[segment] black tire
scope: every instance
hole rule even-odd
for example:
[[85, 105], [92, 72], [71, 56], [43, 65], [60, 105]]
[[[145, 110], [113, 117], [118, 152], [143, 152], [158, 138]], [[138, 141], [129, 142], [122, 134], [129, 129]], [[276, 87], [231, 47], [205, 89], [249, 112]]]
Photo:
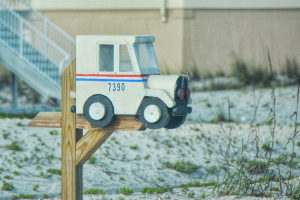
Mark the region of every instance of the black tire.
[[[170, 120], [170, 116], [168, 110], [168, 109], [164, 102], [158, 98], [154, 97], [150, 97], [143, 100], [140, 106], [138, 113], [140, 119], [144, 126], [150, 129], [157, 129], [162, 128], [168, 124]], [[145, 108], [149, 105], [154, 105], [158, 106], [161, 111], [161, 115], [160, 119], [156, 122], [153, 123], [149, 122], [145, 119], [144, 112]]]
[[[112, 104], [110, 100], [106, 97], [102, 95], [95, 95], [88, 98], [84, 105], [83, 111], [86, 118], [90, 123], [92, 126], [97, 127], [103, 127], [107, 126], [113, 121], [114, 115], [114, 109]], [[95, 120], [90, 116], [89, 111], [90, 106], [96, 102], [102, 103], [105, 107], [105, 111], [106, 111], [105, 115], [102, 119], [98, 120]]]
[[184, 123], [186, 119], [186, 115], [184, 116], [171, 116], [171, 118], [169, 122], [164, 128], [170, 129], [174, 129], [179, 127]]

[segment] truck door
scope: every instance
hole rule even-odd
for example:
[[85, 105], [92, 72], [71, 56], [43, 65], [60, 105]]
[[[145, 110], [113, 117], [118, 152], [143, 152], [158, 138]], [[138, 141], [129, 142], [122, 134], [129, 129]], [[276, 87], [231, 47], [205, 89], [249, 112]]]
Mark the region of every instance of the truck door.
[[134, 65], [133, 58], [135, 57], [129, 49], [129, 44], [114, 44], [114, 75], [111, 75], [109, 83], [107, 81], [108, 87], [108, 95], [113, 103], [114, 107], [115, 114], [136, 114], [138, 108], [143, 98], [143, 97], [135, 95], [136, 89], [144, 89], [144, 82], [146, 81]]

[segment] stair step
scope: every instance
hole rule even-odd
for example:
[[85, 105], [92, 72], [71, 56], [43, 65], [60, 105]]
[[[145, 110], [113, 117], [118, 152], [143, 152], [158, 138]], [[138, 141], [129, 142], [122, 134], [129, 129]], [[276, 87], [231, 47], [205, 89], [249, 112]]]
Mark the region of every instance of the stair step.
[[19, 52], [20, 48], [19, 43], [9, 41], [5, 41], [5, 42], [8, 46], [13, 47], [13, 48], [18, 50]]
[[47, 59], [43, 54], [42, 52], [37, 49], [31, 46], [29, 46], [27, 42], [25, 44], [25, 41], [23, 45], [23, 49], [24, 55], [28, 56], [27, 55], [39, 57], [37, 58], [41, 59]]
[[0, 26], [0, 32], [5, 33], [11, 33], [11, 32], [8, 28], [4, 27], [1, 25]]
[[29, 53], [24, 50], [24, 47], [23, 50], [23, 56], [25, 56], [29, 58], [31, 60], [38, 61], [43, 60], [47, 60], [47, 58], [46, 58], [42, 55], [39, 53]]
[[1, 34], [10, 35], [17, 35], [15, 36], [20, 35], [12, 31], [8, 28], [3, 26], [4, 25], [0, 25], [0, 32]]
[[30, 59], [29, 59], [32, 63], [43, 64], [48, 63], [46, 64], [50, 63], [50, 61], [46, 59], [44, 60]]
[[14, 45], [18, 45], [19, 47], [19, 41], [15, 40], [11, 40], [7, 39], [4, 37], [0, 37], [0, 38], [6, 42], [7, 44]]
[[58, 72], [58, 67], [51, 65], [43, 64], [39, 63], [35, 63], [29, 62], [31, 63], [35, 66], [42, 71], [46, 71], [50, 73], [51, 72], [59, 73]]
[[14, 44], [5, 42], [6, 46], [7, 45], [11, 48], [18, 52], [20, 51], [20, 49], [19, 44]]
[[23, 51], [24, 55], [32, 55], [39, 56], [41, 53], [35, 50], [29, 50], [28, 48], [24, 47], [23, 46]]
[[0, 35], [0, 37], [8, 41], [14, 41], [19, 43], [20, 39], [19, 41], [19, 38], [16, 39], [12, 37]]
[[4, 34], [0, 32], [0, 37], [3, 37], [9, 40], [19, 40], [19, 36], [16, 35]]
[[11, 38], [9, 37], [14, 38], [19, 38], [19, 36], [8, 31], [0, 31], [0, 36], [3, 37], [8, 37]]

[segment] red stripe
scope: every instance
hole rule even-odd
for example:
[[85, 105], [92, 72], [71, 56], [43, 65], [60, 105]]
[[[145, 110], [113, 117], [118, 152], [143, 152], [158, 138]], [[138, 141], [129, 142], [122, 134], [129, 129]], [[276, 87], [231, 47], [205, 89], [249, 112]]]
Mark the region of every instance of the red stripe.
[[159, 74], [150, 74], [134, 75], [105, 75], [101, 74], [103, 75], [93, 74], [76, 74], [76, 76], [82, 76], [97, 77], [148, 77], [150, 75], [161, 75]]

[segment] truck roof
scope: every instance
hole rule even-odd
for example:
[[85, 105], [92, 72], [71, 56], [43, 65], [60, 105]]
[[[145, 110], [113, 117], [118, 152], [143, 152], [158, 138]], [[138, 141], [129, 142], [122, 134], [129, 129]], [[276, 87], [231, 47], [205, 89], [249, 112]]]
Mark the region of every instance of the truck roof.
[[76, 41], [79, 40], [96, 40], [98, 44], [99, 43], [152, 43], [155, 41], [155, 37], [154, 36], [142, 35], [77, 35], [76, 37]]

